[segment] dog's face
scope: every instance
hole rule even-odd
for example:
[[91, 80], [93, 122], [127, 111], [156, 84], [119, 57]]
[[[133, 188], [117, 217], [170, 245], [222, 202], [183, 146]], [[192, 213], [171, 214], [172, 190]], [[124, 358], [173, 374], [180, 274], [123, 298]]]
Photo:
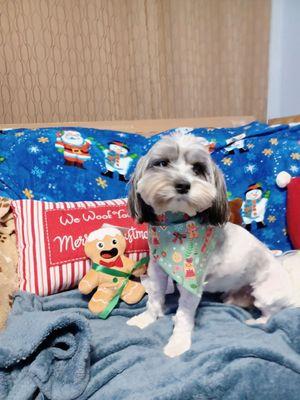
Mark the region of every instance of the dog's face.
[[206, 217], [207, 222], [214, 225], [223, 224], [228, 220], [228, 204], [226, 194], [226, 188], [223, 176], [210, 157], [207, 140], [188, 134], [180, 134], [163, 138], [152, 147], [146, 155], [139, 160], [131, 182], [131, 191], [129, 197], [129, 205], [132, 215], [142, 222], [155, 223], [155, 216], [168, 211], [175, 212], [183, 212], [193, 216], [199, 213]]

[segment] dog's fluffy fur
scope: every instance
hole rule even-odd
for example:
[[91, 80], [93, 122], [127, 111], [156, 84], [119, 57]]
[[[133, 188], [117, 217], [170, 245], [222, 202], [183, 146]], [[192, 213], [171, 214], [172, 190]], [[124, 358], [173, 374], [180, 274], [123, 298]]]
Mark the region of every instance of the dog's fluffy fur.
[[[140, 222], [156, 223], [156, 216], [167, 211], [176, 212], [184, 212], [191, 216], [200, 215], [205, 224], [222, 226], [223, 239], [221, 246], [215, 250], [208, 262], [205, 290], [209, 292], [223, 292], [228, 293], [237, 292], [244, 287], [251, 287], [254, 304], [262, 311], [262, 317], [254, 322], [264, 323], [273, 314], [284, 308], [296, 305], [292, 293], [290, 276], [265, 245], [243, 228], [228, 222], [229, 214], [225, 182], [222, 174], [211, 158], [205, 139], [188, 134], [178, 134], [163, 138], [153, 146], [147, 154], [139, 160], [131, 182], [131, 191], [129, 197], [129, 205], [132, 215]], [[178, 310], [174, 319], [175, 323], [173, 333], [164, 350], [165, 354], [171, 357], [177, 356], [190, 348], [195, 313], [200, 300], [178, 284], [180, 294]], [[160, 266], [156, 264], [150, 254], [148, 291], [149, 297], [146, 311], [128, 321], [129, 324], [144, 328], [163, 315], [165, 294], [168, 277]], [[189, 184], [190, 188], [187, 193], [178, 193], [175, 187], [183, 183]]]

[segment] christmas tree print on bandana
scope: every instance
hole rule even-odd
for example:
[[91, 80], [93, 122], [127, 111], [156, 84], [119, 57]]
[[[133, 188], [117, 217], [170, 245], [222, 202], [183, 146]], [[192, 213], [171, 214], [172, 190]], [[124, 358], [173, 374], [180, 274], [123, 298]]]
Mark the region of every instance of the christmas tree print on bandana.
[[220, 241], [221, 233], [221, 228], [203, 225], [197, 217], [190, 219], [187, 215], [180, 213], [172, 213], [168, 212], [160, 217], [161, 225], [154, 226], [149, 224], [148, 235], [149, 239], [150, 253], [159, 266], [174, 280], [192, 293], [200, 297], [202, 295], [207, 266], [209, 258]]

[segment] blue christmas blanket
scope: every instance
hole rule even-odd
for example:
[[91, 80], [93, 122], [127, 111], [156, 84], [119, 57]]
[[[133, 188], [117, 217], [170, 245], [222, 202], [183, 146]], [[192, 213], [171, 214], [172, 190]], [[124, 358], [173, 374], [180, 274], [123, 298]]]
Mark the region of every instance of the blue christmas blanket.
[[244, 226], [272, 249], [291, 250], [291, 245], [287, 235], [285, 218], [286, 204], [286, 191], [278, 188], [275, 181], [277, 174], [284, 170], [295, 176], [300, 174], [300, 125], [293, 126], [283, 125], [271, 127], [257, 121], [242, 127], [213, 129], [199, 128], [180, 128], [167, 131], [148, 139], [140, 135], [78, 127], [63, 127], [31, 130], [25, 129], [7, 130], [0, 133], [0, 195], [15, 199], [22, 198], [33, 198], [38, 200], [61, 201], [102, 200], [126, 197], [128, 189], [127, 182], [139, 158], [162, 136], [171, 134], [177, 131], [186, 131], [206, 138], [211, 144], [213, 149], [212, 156], [224, 173], [226, 179], [229, 199], [239, 198], [243, 202], [241, 210]]
[[167, 315], [142, 331], [126, 324], [127, 319], [144, 310], [146, 299], [134, 306], [120, 305], [106, 321], [92, 316], [87, 309], [87, 300], [77, 290], [41, 298], [23, 292], [17, 296], [9, 322], [7, 330], [0, 335], [0, 399], [11, 400], [43, 399], [64, 400], [76, 399], [127, 400], [189, 400], [193, 399], [236, 400], [246, 399], [265, 400], [298, 400], [300, 387], [300, 309], [291, 309], [280, 312], [263, 328], [247, 326], [244, 322], [251, 315], [239, 308], [218, 303], [211, 298], [204, 298], [198, 311], [191, 350], [178, 358], [170, 359], [164, 355], [163, 348], [172, 332], [172, 316], [177, 305], [177, 295], [167, 296]]
[[85, 389], [89, 380], [90, 348], [90, 329], [88, 321], [80, 314], [68, 311], [68, 309], [52, 312], [44, 310], [38, 298], [24, 293], [17, 298], [11, 315], [8, 321], [6, 330], [0, 334], [0, 399], [12, 400], [39, 399], [50, 399], [61, 400], [77, 398]]
[[14, 199], [25, 198], [33, 198], [37, 200], [60, 201], [103, 200], [124, 197], [127, 190], [126, 184], [133, 170], [137, 160], [147, 149], [147, 139], [140, 135], [86, 128], [68, 128], [60, 127], [34, 130], [23, 129], [4, 131], [0, 136], [0, 194]]

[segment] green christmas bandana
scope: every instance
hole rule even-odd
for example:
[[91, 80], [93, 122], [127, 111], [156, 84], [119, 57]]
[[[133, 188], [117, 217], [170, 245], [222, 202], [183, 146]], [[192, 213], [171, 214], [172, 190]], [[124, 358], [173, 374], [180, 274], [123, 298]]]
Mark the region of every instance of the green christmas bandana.
[[170, 277], [189, 291], [197, 296], [201, 297], [203, 290], [203, 285], [209, 258], [220, 241], [221, 228], [202, 224], [200, 220], [196, 217], [192, 219], [185, 214], [169, 212], [159, 217], [161, 225], [149, 225], [149, 240], [150, 252], [153, 258], [158, 264]]

